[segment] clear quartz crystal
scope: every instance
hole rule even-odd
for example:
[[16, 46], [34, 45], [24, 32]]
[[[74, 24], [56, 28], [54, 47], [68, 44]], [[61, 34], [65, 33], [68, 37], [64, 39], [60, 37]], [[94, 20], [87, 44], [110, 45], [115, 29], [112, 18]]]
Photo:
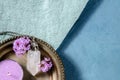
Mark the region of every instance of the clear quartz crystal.
[[34, 50], [36, 51], [30, 50], [29, 49], [27, 56], [27, 68], [30, 73], [34, 76], [40, 71], [38, 66], [40, 63], [40, 56], [41, 54], [39, 50]]
[[35, 43], [31, 44], [33, 45], [34, 48], [35, 46], [35, 50], [29, 50], [27, 54], [27, 68], [30, 73], [34, 76], [40, 71], [39, 68], [39, 66], [41, 58], [41, 52], [36, 48], [36, 44]]

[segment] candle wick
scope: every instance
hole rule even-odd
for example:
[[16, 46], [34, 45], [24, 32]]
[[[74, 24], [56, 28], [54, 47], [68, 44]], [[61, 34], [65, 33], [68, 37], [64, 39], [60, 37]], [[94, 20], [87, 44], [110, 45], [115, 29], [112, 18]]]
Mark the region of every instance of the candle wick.
[[11, 75], [9, 71], [7, 75], [10, 76]]

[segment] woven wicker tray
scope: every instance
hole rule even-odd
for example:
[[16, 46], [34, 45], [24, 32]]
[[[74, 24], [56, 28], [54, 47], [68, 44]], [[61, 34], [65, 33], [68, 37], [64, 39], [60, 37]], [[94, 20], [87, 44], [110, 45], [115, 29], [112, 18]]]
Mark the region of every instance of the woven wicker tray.
[[37, 42], [39, 46], [42, 56], [48, 56], [52, 59], [53, 63], [54, 66], [53, 66], [52, 70], [47, 73], [40, 73], [36, 76], [35, 77], [30, 74], [28, 70], [27, 72], [26, 65], [26, 56], [20, 57], [22, 58], [17, 58], [12, 49], [13, 44], [12, 46], [12, 44], [14, 40], [22, 36], [15, 36], [17, 37], [13, 37], [6, 40], [0, 43], [0, 61], [4, 60], [5, 59], [11, 59], [17, 61], [23, 68], [24, 72], [24, 76], [23, 80], [65, 80], [64, 73], [64, 68], [60, 58], [57, 54], [55, 50], [47, 43], [37, 38], [30, 36], [28, 37], [32, 38], [36, 38], [35, 39]]

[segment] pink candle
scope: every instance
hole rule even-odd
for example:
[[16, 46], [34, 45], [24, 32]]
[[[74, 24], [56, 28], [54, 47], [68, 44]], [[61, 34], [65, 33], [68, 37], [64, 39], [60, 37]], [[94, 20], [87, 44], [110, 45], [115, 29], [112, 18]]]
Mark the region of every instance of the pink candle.
[[23, 70], [20, 65], [16, 62], [12, 60], [8, 59], [9, 60], [4, 60], [0, 62], [0, 80], [22, 80], [23, 76]]

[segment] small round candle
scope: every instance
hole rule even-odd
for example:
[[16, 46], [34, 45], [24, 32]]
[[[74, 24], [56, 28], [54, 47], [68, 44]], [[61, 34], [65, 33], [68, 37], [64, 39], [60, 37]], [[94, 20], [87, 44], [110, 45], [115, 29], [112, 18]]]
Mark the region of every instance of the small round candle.
[[0, 80], [22, 80], [23, 76], [23, 70], [19, 64], [15, 61], [8, 59], [6, 60], [4, 60], [0, 62]]

